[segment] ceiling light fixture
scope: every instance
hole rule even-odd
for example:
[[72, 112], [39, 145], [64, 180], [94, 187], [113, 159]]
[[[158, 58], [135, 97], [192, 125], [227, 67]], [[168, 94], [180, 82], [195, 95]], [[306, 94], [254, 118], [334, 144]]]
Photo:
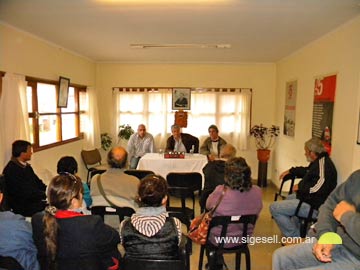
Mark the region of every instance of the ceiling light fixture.
[[227, 49], [231, 48], [231, 44], [130, 44], [130, 47], [134, 49], [139, 49], [158, 48], [165, 48], [184, 49], [209, 49], [207, 48], [214, 49]]

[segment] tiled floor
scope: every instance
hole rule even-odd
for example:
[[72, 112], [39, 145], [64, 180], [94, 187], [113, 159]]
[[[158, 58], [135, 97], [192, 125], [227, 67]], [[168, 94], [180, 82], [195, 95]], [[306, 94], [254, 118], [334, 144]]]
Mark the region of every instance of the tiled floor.
[[[260, 215], [255, 228], [254, 236], [259, 237], [275, 237], [276, 235], [280, 238], [280, 232], [275, 222], [271, 218], [269, 211], [269, 205], [274, 199], [274, 194], [276, 189], [273, 185], [269, 185], [268, 187], [262, 188], [263, 192], [263, 209]], [[281, 246], [281, 244], [273, 243], [256, 243], [250, 247], [251, 259], [251, 270], [271, 270], [272, 254], [274, 250]], [[190, 258], [191, 264], [191, 270], [195, 270], [198, 269], [199, 253], [200, 249], [198, 245], [193, 244], [193, 253]], [[235, 255], [230, 254], [225, 256], [225, 260], [227, 265], [230, 270], [235, 269]], [[118, 227], [117, 217], [106, 217], [106, 222], [115, 227]], [[241, 269], [245, 269], [245, 260], [243, 256]], [[197, 208], [196, 211], [196, 215], [200, 214], [200, 209], [196, 203]], [[206, 262], [206, 256], [204, 260], [204, 266]]]

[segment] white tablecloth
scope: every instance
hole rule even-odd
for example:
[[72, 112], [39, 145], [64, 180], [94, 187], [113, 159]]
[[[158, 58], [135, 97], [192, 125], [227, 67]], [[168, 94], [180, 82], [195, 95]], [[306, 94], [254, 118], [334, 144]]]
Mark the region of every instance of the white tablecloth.
[[163, 154], [153, 153], [146, 153], [140, 160], [138, 164], [137, 169], [146, 170], [150, 170], [157, 174], [162, 175], [166, 180], [166, 175], [170, 172], [200, 172], [203, 178], [203, 184], [204, 182], [204, 177], [202, 172], [202, 168], [206, 165], [207, 161], [207, 157], [205, 155], [197, 154], [186, 154], [184, 159], [178, 159], [164, 158]]

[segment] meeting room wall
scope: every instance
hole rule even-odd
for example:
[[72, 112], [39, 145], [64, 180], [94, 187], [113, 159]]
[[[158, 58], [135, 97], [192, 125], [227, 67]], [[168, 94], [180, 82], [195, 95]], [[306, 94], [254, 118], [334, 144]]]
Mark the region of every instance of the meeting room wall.
[[[94, 86], [95, 82], [95, 63], [92, 61], [39, 38], [8, 25], [0, 24], [0, 70], [13, 73], [45, 79], [54, 80], [58, 80], [60, 75], [70, 79], [72, 83], [89, 86]], [[45, 177], [56, 172], [56, 165], [57, 161], [61, 156], [68, 155], [74, 155], [79, 164], [79, 173], [84, 180], [86, 176], [80, 157], [83, 141], [81, 140], [34, 153], [31, 162], [35, 170]]]
[[307, 165], [304, 153], [304, 142], [311, 137], [312, 127], [313, 93], [315, 76], [337, 74], [337, 79], [332, 130], [332, 152], [331, 156], [337, 168], [339, 178], [338, 182], [344, 181], [352, 171], [360, 168], [360, 145], [357, 145], [360, 100], [360, 16], [308, 45], [290, 56], [277, 63], [276, 110], [277, 125], [283, 126], [284, 117], [285, 89], [286, 82], [297, 79], [296, 124], [294, 137], [281, 135], [275, 151], [274, 168], [273, 175], [278, 177], [280, 173], [294, 165]]
[[[100, 123], [102, 132], [108, 132], [112, 130], [112, 122], [113, 116], [111, 108], [112, 96], [112, 87], [150, 87], [228, 87], [253, 88], [252, 113], [252, 124], [257, 124], [261, 123], [268, 125], [274, 123], [275, 111], [275, 87], [276, 71], [275, 64], [271, 63], [247, 64], [223, 64], [219, 63], [209, 64], [130, 64], [105, 63], [98, 63], [96, 74], [96, 88], [101, 99], [99, 98]], [[254, 142], [250, 140], [248, 151], [239, 151], [238, 154], [246, 158], [251, 166], [253, 171], [253, 176], [257, 177], [257, 162]], [[140, 123], [133, 123], [134, 128]], [[151, 133], [151, 127], [147, 128]], [[269, 165], [271, 168], [271, 161]]]

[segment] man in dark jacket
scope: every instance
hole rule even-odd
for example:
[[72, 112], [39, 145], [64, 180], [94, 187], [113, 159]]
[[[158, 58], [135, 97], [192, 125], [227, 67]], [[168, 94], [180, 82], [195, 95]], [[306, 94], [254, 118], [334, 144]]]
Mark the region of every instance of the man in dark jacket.
[[225, 162], [229, 159], [235, 157], [236, 153], [236, 150], [234, 146], [230, 144], [227, 144], [221, 148], [220, 153], [220, 159], [208, 162], [203, 169], [204, 176], [205, 180], [204, 186], [199, 202], [201, 209], [205, 208], [207, 198], [215, 189], [218, 185], [222, 185], [225, 183], [224, 178]]
[[199, 142], [198, 138], [186, 133], [181, 133], [180, 128], [178, 125], [173, 125], [172, 124], [171, 129], [172, 136], [171, 136], [167, 139], [166, 150], [167, 151], [171, 151], [182, 152], [191, 153], [189, 152], [198, 153], [199, 151]]
[[274, 202], [270, 206], [270, 211], [274, 219], [278, 225], [282, 233], [287, 237], [296, 237], [300, 236], [299, 223], [297, 219], [293, 218], [296, 209], [300, 201], [303, 201], [298, 214], [300, 216], [306, 217], [311, 207], [318, 209], [324, 202], [337, 184], [337, 172], [335, 167], [319, 138], [313, 138], [305, 143], [305, 156], [310, 163], [308, 167], [293, 167], [280, 175], [280, 181], [289, 174], [296, 178], [302, 178], [298, 185], [295, 185], [293, 190], [295, 193], [288, 196], [286, 200]]
[[6, 166], [3, 171], [7, 188], [8, 196], [8, 203], [11, 209], [12, 208], [14, 213], [22, 215], [26, 217], [30, 217], [35, 213], [44, 210], [46, 196], [45, 194], [46, 186], [38, 176], [34, 172], [31, 166], [27, 161], [31, 160], [32, 152], [31, 143], [23, 140], [17, 140], [12, 145], [12, 157]]

